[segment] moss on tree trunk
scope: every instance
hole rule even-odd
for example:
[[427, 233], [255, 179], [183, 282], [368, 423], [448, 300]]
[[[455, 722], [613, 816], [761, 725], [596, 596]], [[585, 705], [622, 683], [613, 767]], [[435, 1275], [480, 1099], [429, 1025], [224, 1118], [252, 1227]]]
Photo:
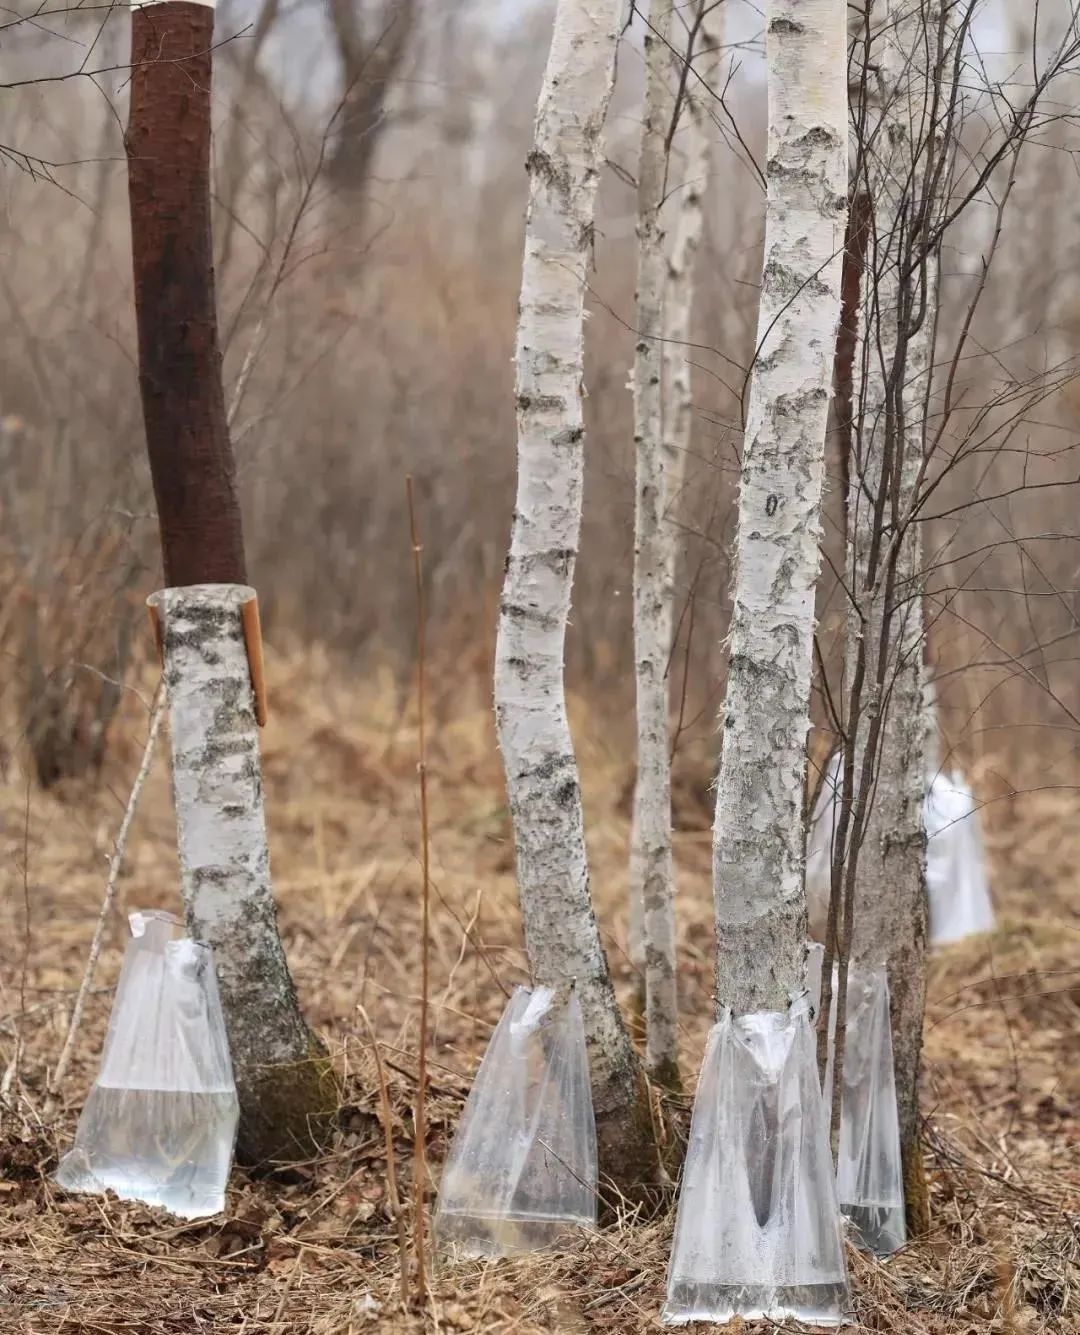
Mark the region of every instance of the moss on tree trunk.
[[903, 1176], [907, 1226], [910, 1238], [926, 1237], [930, 1229], [930, 1213], [929, 1186], [922, 1151], [921, 1137], [917, 1132], [906, 1146], [903, 1156]]
[[321, 1042], [312, 1035], [310, 1056], [306, 1061], [271, 1065], [246, 1071], [237, 1079], [241, 1113], [236, 1152], [239, 1160], [249, 1166], [284, 1161], [291, 1162], [308, 1157], [325, 1145], [340, 1099], [340, 1086], [330, 1058]]
[[632, 1097], [621, 1089], [608, 1107], [597, 1105], [596, 1124], [600, 1194], [602, 1211], [613, 1212], [622, 1203], [656, 1209], [668, 1195], [666, 1177], [672, 1166], [662, 1162], [660, 1143], [665, 1129], [656, 1125], [648, 1083], [641, 1067], [637, 1065], [631, 1073], [634, 1085]]

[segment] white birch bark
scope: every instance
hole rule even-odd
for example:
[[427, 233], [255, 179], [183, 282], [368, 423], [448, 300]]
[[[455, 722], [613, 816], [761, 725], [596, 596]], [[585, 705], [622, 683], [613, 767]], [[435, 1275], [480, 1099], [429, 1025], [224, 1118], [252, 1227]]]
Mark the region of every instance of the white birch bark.
[[[722, 6], [708, 8], [698, 35], [699, 56], [687, 84], [686, 124], [680, 140], [685, 163], [672, 242], [668, 252], [664, 307], [664, 324], [662, 434], [667, 503], [658, 541], [664, 570], [660, 637], [670, 659], [673, 637], [676, 575], [681, 545], [675, 512], [683, 486], [686, 461], [692, 442], [693, 407], [691, 363], [688, 351], [695, 292], [695, 269], [704, 228], [704, 200], [707, 189], [711, 147], [708, 131], [708, 89], [713, 88], [720, 67]], [[643, 981], [645, 976], [645, 949], [643, 932], [644, 852], [640, 831], [639, 806], [644, 793], [640, 770], [635, 781], [631, 837], [628, 955]]]
[[711, 157], [710, 123], [710, 90], [718, 91], [721, 57], [723, 4], [702, 0], [708, 7], [697, 38], [699, 54], [687, 83], [686, 123], [680, 137], [685, 166], [671, 248], [668, 256], [665, 300], [664, 389], [663, 431], [669, 505], [660, 539], [665, 566], [666, 640], [670, 643], [674, 621], [674, 586], [680, 546], [679, 533], [671, 507], [676, 504], [683, 485], [687, 458], [692, 444], [693, 404], [690, 340], [696, 287], [695, 270], [704, 230], [705, 204]]
[[[867, 666], [865, 694], [883, 716], [877, 757], [865, 756], [868, 714], [856, 739], [856, 784], [867, 763], [874, 777], [873, 799], [858, 860], [851, 958], [858, 965], [888, 964], [898, 1111], [909, 1204], [918, 1220], [921, 1173], [918, 1169], [918, 1078], [925, 999], [928, 915], [924, 813], [928, 757], [920, 525], [911, 523], [900, 541], [893, 589], [886, 588], [886, 552], [893, 539], [881, 526], [910, 513], [920, 484], [927, 425], [926, 408], [936, 329], [938, 268], [936, 252], [925, 255], [925, 276], [903, 274], [922, 244], [912, 221], [926, 208], [931, 224], [941, 211], [925, 194], [934, 188], [929, 176], [944, 148], [940, 128], [929, 123], [936, 65], [951, 58], [950, 26], [945, 29], [946, 51], [938, 52], [942, 0], [886, 0], [873, 47], [879, 94], [869, 100], [867, 173], [873, 218], [867, 273], [875, 276], [873, 288], [863, 293], [857, 366], [861, 374], [862, 408], [850, 466], [849, 539], [851, 573], [858, 596], [849, 631], [849, 659], [861, 635]], [[886, 498], [882, 521], [875, 518], [873, 499], [883, 488]], [[877, 572], [869, 574], [875, 545], [879, 550]]]
[[[302, 1018], [278, 932], [270, 878], [258, 734], [241, 609], [256, 593], [244, 585], [205, 585], [165, 589], [150, 598], [161, 623], [171, 736], [172, 769], [182, 893], [191, 936], [213, 948], [242, 1113], [240, 1148], [262, 1159], [269, 1145], [312, 1144], [309, 1116], [321, 1104], [305, 1097], [314, 1082], [326, 1082], [326, 1112], [333, 1108], [333, 1081], [325, 1057]], [[300, 1114], [290, 1115], [295, 1100]]]
[[601, 1169], [625, 1189], [642, 1176], [642, 1155], [649, 1138], [641, 1074], [615, 998], [591, 903], [578, 771], [567, 719], [564, 685], [564, 645], [581, 519], [584, 451], [582, 402], [584, 303], [605, 118], [612, 89], [620, 0], [559, 0], [550, 54], [538, 105], [534, 146], [527, 161], [530, 183], [517, 346], [518, 485], [512, 536], [499, 614], [495, 675], [495, 708], [515, 836], [518, 880], [527, 953], [535, 982], [548, 986], [576, 982], [588, 1040]]
[[847, 201], [846, 0], [771, 0], [766, 9], [766, 60], [769, 104], [765, 249], [756, 356], [750, 379], [740, 489], [736, 573], [714, 836], [714, 882], [717, 930], [717, 1003], [738, 1013], [785, 1009], [792, 993], [803, 989], [806, 926], [803, 809], [825, 438], [840, 301], [842, 253]]
[[[670, 674], [658, 685], [657, 671], [668, 673], [673, 645], [676, 576], [681, 545], [676, 515], [692, 438], [693, 410], [691, 362], [688, 350], [695, 293], [695, 267], [701, 242], [710, 155], [708, 99], [719, 69], [722, 6], [707, 11], [696, 38], [699, 55], [687, 80], [679, 143], [684, 164], [663, 290], [662, 399], [657, 473], [661, 494], [654, 499], [642, 480], [637, 489], [635, 596], [641, 606], [636, 608], [638, 711], [638, 729], [651, 722], [648, 738], [639, 737], [630, 850], [629, 955], [645, 984], [647, 1032], [646, 1063], [654, 1080], [676, 1072], [677, 998], [675, 944], [674, 873], [671, 849], [670, 744], [668, 721]], [[648, 880], [661, 889], [647, 949], [643, 914]], [[640, 392], [641, 358], [634, 371], [635, 409], [646, 406], [648, 396]], [[646, 131], [660, 137], [666, 132], [663, 124], [654, 127], [647, 108]], [[649, 978], [653, 977], [653, 1010], [648, 1006]], [[643, 312], [639, 306], [638, 329], [643, 334]], [[664, 121], [674, 112], [668, 97]], [[636, 434], [636, 448], [641, 452], [644, 436]]]
[[668, 716], [668, 665], [671, 635], [671, 592], [664, 548], [670, 472], [663, 427], [664, 294], [666, 272], [664, 206], [668, 160], [666, 141], [673, 110], [670, 46], [672, 0], [652, 0], [645, 37], [646, 87], [638, 176], [638, 226], [637, 331], [633, 377], [636, 471], [634, 597], [637, 759], [631, 868], [638, 881], [631, 890], [641, 904], [646, 1007], [646, 1065], [652, 1078], [664, 1086], [677, 1082], [677, 1017]]

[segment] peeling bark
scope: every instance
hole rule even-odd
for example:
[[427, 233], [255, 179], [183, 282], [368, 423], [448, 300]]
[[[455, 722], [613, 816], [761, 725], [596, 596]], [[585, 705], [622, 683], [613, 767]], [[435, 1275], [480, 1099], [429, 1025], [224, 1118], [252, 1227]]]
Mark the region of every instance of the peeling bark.
[[844, 532], [847, 528], [847, 503], [850, 484], [850, 462], [854, 424], [854, 367], [858, 341], [859, 314], [872, 212], [870, 202], [865, 193], [856, 189], [852, 194], [845, 238], [840, 326], [837, 334], [834, 382], [834, 414]]
[[819, 565], [820, 511], [826, 430], [840, 302], [842, 256], [847, 205], [845, 0], [772, 0], [767, 9], [766, 53], [769, 105], [766, 230], [757, 355], [751, 372], [740, 487], [737, 563], [714, 836], [714, 881], [717, 929], [717, 1003], [738, 1013], [786, 1009], [790, 996], [805, 985], [804, 801], [815, 591]]
[[255, 591], [238, 585], [201, 585], [163, 590], [150, 599], [162, 620], [165, 678], [170, 712], [172, 771], [183, 899], [190, 935], [213, 948], [241, 1108], [237, 1153], [250, 1162], [309, 1155], [317, 1144], [323, 1120], [336, 1109], [336, 1082], [326, 1053], [303, 1021], [279, 936], [270, 879], [258, 735], [240, 608]]
[[591, 902], [578, 771], [567, 719], [564, 685], [564, 643], [580, 529], [584, 455], [582, 407], [584, 300], [597, 185], [602, 161], [602, 132], [612, 88], [620, 0], [559, 0], [550, 54], [538, 106], [534, 145], [528, 157], [529, 195], [517, 346], [518, 485], [512, 537], [500, 607], [496, 650], [495, 709], [515, 836], [517, 871], [527, 953], [535, 982], [558, 987], [573, 979], [578, 989], [588, 1042], [601, 1174], [632, 1195], [656, 1176], [656, 1155], [643, 1076], [617, 1005]]

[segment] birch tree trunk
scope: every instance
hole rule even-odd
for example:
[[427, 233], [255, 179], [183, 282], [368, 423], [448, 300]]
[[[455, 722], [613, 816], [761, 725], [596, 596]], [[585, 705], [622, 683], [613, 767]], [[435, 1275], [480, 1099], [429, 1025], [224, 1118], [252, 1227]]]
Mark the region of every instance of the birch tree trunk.
[[668, 158], [666, 141], [673, 110], [669, 39], [673, 0], [652, 0], [645, 37], [646, 89], [638, 175], [637, 335], [633, 376], [636, 470], [634, 599], [637, 759], [631, 868], [636, 879], [631, 895], [640, 897], [646, 998], [646, 1066], [654, 1082], [669, 1087], [678, 1086], [677, 1017], [668, 715], [668, 677], [672, 616], [671, 563], [666, 559], [670, 461], [663, 430], [664, 297], [666, 272], [665, 231], [661, 214], [665, 199]]
[[[663, 708], [663, 732], [638, 741], [638, 767], [635, 781], [630, 860], [629, 954], [642, 979], [647, 1023], [647, 1065], [654, 1080], [666, 1084], [677, 1078], [674, 880], [671, 849], [670, 748], [668, 720], [677, 566], [682, 543], [675, 517], [692, 440], [693, 408], [691, 365], [688, 353], [695, 288], [695, 268], [702, 236], [710, 154], [708, 99], [720, 65], [721, 9], [709, 0], [700, 0], [703, 10], [694, 48], [700, 51], [685, 82], [685, 126], [680, 135], [684, 166], [671, 245], [668, 250], [663, 295], [662, 393], [658, 474], [663, 498], [648, 506], [644, 482], [638, 485], [636, 517], [638, 533], [635, 595], [643, 605], [637, 623], [646, 652], [636, 654], [640, 730], [645, 720], [644, 696], [658, 721]], [[647, 873], [666, 866], [667, 905], [662, 897], [646, 950], [644, 912]], [[653, 1010], [660, 1016], [650, 1016], [647, 998], [649, 976], [655, 977]], [[647, 118], [648, 133], [667, 134], [664, 122], [654, 129], [651, 117]], [[662, 685], [654, 689], [656, 667], [665, 674]], [[635, 394], [640, 396], [639, 363], [635, 364]], [[669, 98], [664, 121], [674, 113]], [[646, 831], [652, 836], [651, 852], [646, 846]], [[639, 332], [643, 332], [643, 312], [639, 309]], [[643, 661], [654, 675], [645, 676]], [[662, 734], [663, 748], [654, 740]]]
[[335, 1110], [337, 1090], [328, 1057], [303, 1020], [279, 936], [270, 878], [258, 735], [241, 607], [255, 598], [255, 591], [247, 586], [205, 584], [164, 590], [151, 598], [161, 621], [172, 743], [172, 770], [183, 900], [191, 935], [213, 947], [241, 1108], [238, 1153], [252, 1162], [311, 1154], [322, 1121]]
[[665, 327], [663, 437], [669, 505], [661, 541], [666, 576], [664, 585], [667, 621], [664, 638], [670, 645], [674, 620], [674, 589], [680, 543], [671, 508], [676, 503], [684, 482], [686, 462], [692, 443], [693, 403], [690, 342], [696, 285], [695, 271], [704, 230], [704, 202], [708, 187], [711, 156], [710, 125], [710, 91], [717, 88], [721, 62], [723, 4], [699, 0], [704, 10], [696, 44], [700, 51], [687, 82], [686, 126], [681, 136], [685, 165], [672, 243], [668, 256], [664, 316]]
[[766, 59], [769, 107], [765, 248], [756, 355], [750, 378], [740, 488], [737, 563], [714, 836], [714, 882], [717, 930], [717, 1003], [738, 1013], [786, 1009], [792, 993], [804, 988], [806, 926], [803, 812], [824, 450], [840, 296], [846, 196], [846, 6], [843, 0], [771, 0], [766, 12]]
[[303, 1021], [279, 937], [269, 875], [258, 738], [241, 608], [255, 593], [244, 585], [244, 548], [222, 382], [213, 277], [210, 214], [210, 99], [214, 17], [212, 5], [185, 0], [163, 0], [133, 8], [131, 100], [127, 144], [141, 396], [161, 535], [166, 588], [152, 599], [161, 627], [171, 724], [173, 780], [184, 904], [191, 934], [213, 947], [241, 1105], [238, 1153], [252, 1162], [310, 1155], [321, 1121], [336, 1106], [336, 1083], [326, 1055]]
[[584, 455], [582, 404], [584, 301], [605, 117], [611, 93], [621, 0], [559, 0], [550, 54], [539, 101], [534, 144], [527, 161], [530, 187], [517, 345], [518, 485], [512, 537], [499, 613], [495, 674], [495, 708], [515, 836], [518, 878], [527, 953], [536, 983], [556, 986], [576, 981], [588, 1039], [601, 1171], [626, 1192], [655, 1175], [656, 1157], [644, 1079], [618, 1008], [592, 908], [578, 771], [567, 718], [563, 676], [565, 635], [580, 528]]
[[[934, 105], [946, 54], [940, 47], [942, 7], [938, 0], [879, 0], [880, 15], [873, 12], [876, 92], [867, 97], [865, 173], [872, 213], [869, 269], [875, 280], [864, 296], [860, 336], [861, 408], [850, 461], [849, 544], [852, 587], [858, 591], [849, 626], [849, 659], [862, 652], [869, 709], [859, 708], [855, 758], [861, 785], [874, 785], [857, 858], [849, 954], [856, 964], [888, 964], [897, 1099], [910, 1229], [924, 1233], [929, 1221], [919, 1136], [918, 1083], [925, 999], [928, 916], [924, 806], [927, 777], [922, 552], [919, 524], [909, 521], [921, 484], [937, 305], [937, 252], [925, 239], [936, 215], [934, 194], [948, 182], [939, 168], [943, 142], [934, 120], [945, 113]], [[875, 756], [868, 742], [873, 715], [881, 715]]]

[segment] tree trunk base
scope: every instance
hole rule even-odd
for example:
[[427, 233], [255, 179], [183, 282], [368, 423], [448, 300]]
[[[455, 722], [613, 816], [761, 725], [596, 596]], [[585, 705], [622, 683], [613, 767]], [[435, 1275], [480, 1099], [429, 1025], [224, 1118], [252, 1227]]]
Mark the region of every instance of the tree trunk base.
[[926, 1237], [930, 1230], [930, 1211], [929, 1186], [922, 1151], [921, 1136], [917, 1132], [903, 1154], [903, 1175], [908, 1235], [911, 1239]]
[[681, 1095], [684, 1091], [681, 1075], [677, 1061], [669, 1057], [659, 1064], [656, 1069], [650, 1072], [649, 1077], [653, 1085], [666, 1095]]
[[321, 1044], [313, 1038], [311, 1054], [306, 1061], [266, 1067], [237, 1078], [241, 1112], [236, 1151], [237, 1160], [250, 1167], [270, 1166], [283, 1161], [293, 1162], [319, 1153], [326, 1147], [340, 1103], [341, 1087], [329, 1056]]
[[654, 1103], [644, 1072], [640, 1070], [633, 1076], [633, 1089], [629, 1098], [624, 1092], [605, 1109], [597, 1108], [596, 1121], [601, 1217], [610, 1216], [621, 1206], [629, 1205], [643, 1208], [646, 1213], [659, 1210], [669, 1199], [673, 1186], [672, 1167], [668, 1162], [668, 1144], [676, 1144], [681, 1150], [681, 1141], [672, 1136], [660, 1105]]

